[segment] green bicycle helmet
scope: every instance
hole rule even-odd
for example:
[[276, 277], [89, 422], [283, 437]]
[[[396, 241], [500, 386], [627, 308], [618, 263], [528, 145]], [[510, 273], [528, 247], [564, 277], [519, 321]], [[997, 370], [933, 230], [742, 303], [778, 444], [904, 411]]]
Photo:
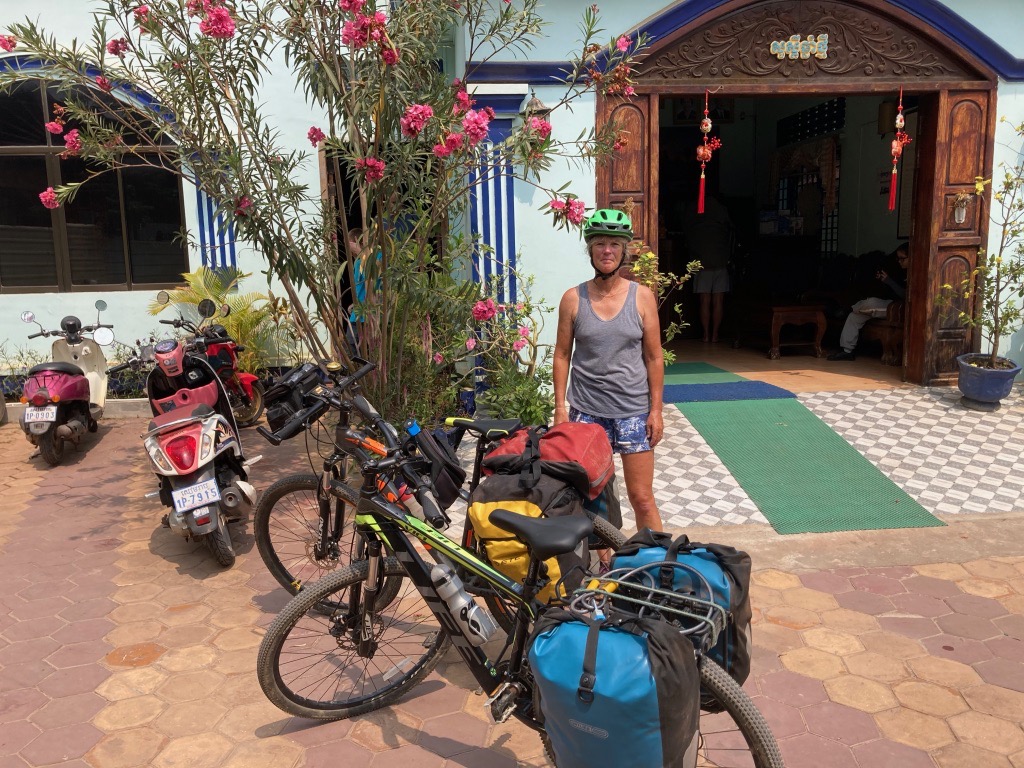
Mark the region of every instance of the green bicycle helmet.
[[619, 209], [598, 209], [584, 222], [584, 237], [587, 241], [592, 237], [600, 235], [620, 237], [627, 239], [633, 239], [632, 225], [629, 216]]

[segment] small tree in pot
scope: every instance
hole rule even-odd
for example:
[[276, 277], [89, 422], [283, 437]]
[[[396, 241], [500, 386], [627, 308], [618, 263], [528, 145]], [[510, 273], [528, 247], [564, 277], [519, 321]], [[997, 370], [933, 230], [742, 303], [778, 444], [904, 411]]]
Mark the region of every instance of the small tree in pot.
[[[1014, 378], [1022, 367], [1015, 362], [999, 355], [1000, 341], [1022, 327], [1024, 308], [1021, 302], [1024, 297], [1024, 159], [1014, 165], [1002, 164], [1002, 177], [995, 179], [992, 196], [992, 220], [999, 234], [998, 246], [993, 254], [980, 250], [977, 266], [964, 278], [959, 286], [943, 285], [939, 304], [957, 313], [958, 320], [967, 327], [979, 329], [990, 350], [984, 353], [963, 355], [958, 358], [960, 369], [958, 385], [964, 394], [963, 405], [982, 410], [994, 410], [1002, 398], [1009, 394]], [[1015, 137], [1024, 141], [1024, 122], [1013, 127]], [[981, 196], [988, 181], [978, 178], [975, 194]]]

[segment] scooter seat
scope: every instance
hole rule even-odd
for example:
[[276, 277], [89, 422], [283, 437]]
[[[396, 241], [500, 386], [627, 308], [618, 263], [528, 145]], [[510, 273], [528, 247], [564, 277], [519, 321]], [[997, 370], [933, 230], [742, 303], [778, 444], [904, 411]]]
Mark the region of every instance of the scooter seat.
[[46, 362], [32, 367], [28, 372], [30, 376], [37, 373], [50, 372], [63, 373], [73, 375], [83, 376], [84, 372], [81, 368], [73, 364], [64, 362]]

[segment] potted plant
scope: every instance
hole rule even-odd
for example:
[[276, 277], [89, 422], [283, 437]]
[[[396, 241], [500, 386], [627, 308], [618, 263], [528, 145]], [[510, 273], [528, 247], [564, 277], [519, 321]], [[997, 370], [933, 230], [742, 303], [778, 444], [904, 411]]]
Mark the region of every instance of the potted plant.
[[[958, 385], [963, 395], [961, 402], [967, 408], [990, 411], [997, 409], [1001, 400], [1010, 393], [1015, 377], [1021, 370], [1021, 366], [1012, 360], [999, 355], [1000, 341], [1020, 328], [1024, 319], [1021, 301], [1024, 296], [1024, 160], [1014, 165], [1002, 164], [1003, 175], [993, 185], [992, 220], [999, 234], [998, 246], [993, 254], [980, 249], [976, 268], [964, 277], [958, 289], [949, 284], [943, 285], [939, 303], [956, 312], [959, 320], [967, 327], [978, 328], [989, 347], [988, 352], [964, 354], [958, 357], [959, 372]], [[981, 196], [988, 181], [978, 178], [974, 194]], [[1024, 122], [1013, 129], [1018, 138], [1024, 139]]]

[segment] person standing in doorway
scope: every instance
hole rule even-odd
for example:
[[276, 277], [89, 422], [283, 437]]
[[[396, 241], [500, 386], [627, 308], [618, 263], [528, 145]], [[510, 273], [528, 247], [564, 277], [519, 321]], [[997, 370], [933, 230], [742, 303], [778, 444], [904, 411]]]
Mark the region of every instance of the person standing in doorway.
[[[829, 355], [827, 359], [831, 361], [851, 361], [855, 359], [854, 351], [858, 342], [861, 329], [872, 317], [884, 317], [893, 298], [868, 297], [854, 304], [845, 321], [840, 338], [841, 349]], [[876, 271], [876, 277], [898, 299], [904, 299], [910, 259], [909, 248], [905, 242], [896, 247], [895, 255], [899, 266], [897, 274], [891, 275], [883, 269]]]
[[702, 268], [694, 277], [694, 293], [699, 295], [703, 342], [717, 342], [724, 309], [724, 299], [730, 288], [728, 266], [733, 244], [733, 228], [727, 209], [715, 196], [707, 196], [705, 203], [705, 210], [703, 214], [690, 213], [684, 226], [689, 260], [699, 260]]
[[634, 510], [637, 528], [663, 529], [653, 492], [654, 462], [653, 449], [663, 437], [662, 404], [664, 384], [664, 368], [657, 303], [651, 290], [618, 274], [634, 232], [628, 215], [613, 208], [594, 211], [583, 226], [588, 256], [596, 274], [593, 278], [565, 292], [559, 304], [557, 334], [553, 365], [555, 401], [554, 424], [570, 421], [596, 423], [606, 430], [614, 452], [621, 455], [627, 495]]

